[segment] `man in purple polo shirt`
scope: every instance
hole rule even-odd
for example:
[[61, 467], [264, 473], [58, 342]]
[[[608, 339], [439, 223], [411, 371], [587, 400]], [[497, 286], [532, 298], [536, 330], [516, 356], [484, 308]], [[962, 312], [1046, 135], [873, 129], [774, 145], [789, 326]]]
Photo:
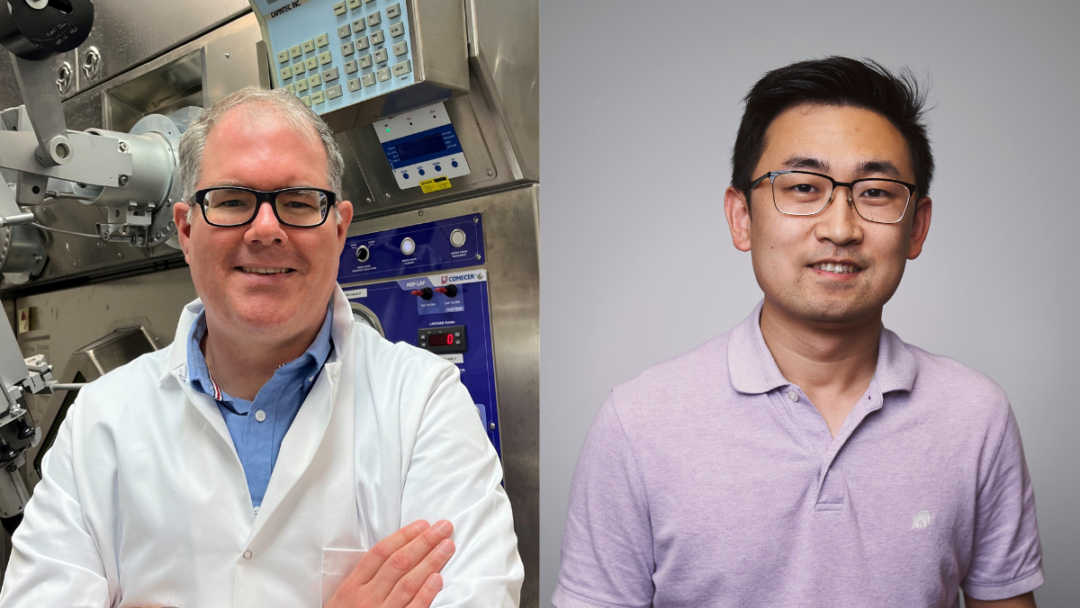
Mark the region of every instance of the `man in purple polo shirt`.
[[1032, 590], [1044, 582], [1034, 502], [1016, 421], [1004, 392], [992, 380], [950, 359], [908, 345], [881, 324], [882, 309], [900, 283], [906, 262], [920, 255], [930, 225], [933, 160], [922, 116], [924, 99], [910, 74], [894, 75], [873, 62], [834, 57], [790, 65], [769, 73], [750, 90], [734, 150], [732, 186], [725, 192], [725, 210], [735, 248], [749, 252], [765, 300], [735, 329], [616, 388], [598, 413], [581, 453], [572, 488], [555, 605], [561, 608], [705, 606], [957, 607], [961, 588], [968, 606], [1035, 606]]

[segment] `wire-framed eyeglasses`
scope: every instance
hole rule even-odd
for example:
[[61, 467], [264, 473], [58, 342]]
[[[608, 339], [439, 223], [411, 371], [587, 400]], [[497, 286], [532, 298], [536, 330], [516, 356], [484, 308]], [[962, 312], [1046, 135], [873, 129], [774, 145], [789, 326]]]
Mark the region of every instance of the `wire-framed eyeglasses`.
[[747, 188], [748, 193], [766, 179], [770, 179], [775, 209], [782, 214], [796, 216], [812, 216], [822, 212], [832, 200], [837, 187], [847, 187], [850, 193], [848, 199], [862, 218], [873, 223], [896, 224], [903, 218], [917, 186], [901, 181], [882, 178], [871, 178], [857, 179], [847, 183], [839, 182], [827, 175], [797, 170], [771, 171], [751, 182]]
[[195, 202], [201, 209], [206, 223], [218, 227], [234, 227], [251, 223], [255, 218], [262, 203], [268, 201], [279, 223], [290, 227], [307, 228], [317, 227], [324, 223], [330, 209], [336, 202], [335, 194], [331, 191], [315, 188], [299, 187], [270, 191], [262, 191], [236, 186], [209, 188], [197, 191], [194, 196]]

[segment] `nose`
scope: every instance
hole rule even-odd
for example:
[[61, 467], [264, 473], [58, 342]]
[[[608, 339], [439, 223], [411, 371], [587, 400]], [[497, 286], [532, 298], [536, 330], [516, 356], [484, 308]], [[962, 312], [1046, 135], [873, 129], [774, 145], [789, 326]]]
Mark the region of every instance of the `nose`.
[[269, 201], [259, 201], [257, 212], [245, 235], [246, 241], [250, 244], [263, 244], [267, 245], [276, 243], [283, 244], [288, 241], [288, 236], [277, 218]]
[[[855, 208], [850, 187], [845, 186], [837, 186], [833, 191], [825, 209], [819, 214], [817, 223], [815, 227], [816, 236], [821, 240], [827, 240], [838, 246], [861, 242], [863, 238], [863, 229], [858, 213]], [[840, 200], [835, 200], [839, 197], [844, 197]]]

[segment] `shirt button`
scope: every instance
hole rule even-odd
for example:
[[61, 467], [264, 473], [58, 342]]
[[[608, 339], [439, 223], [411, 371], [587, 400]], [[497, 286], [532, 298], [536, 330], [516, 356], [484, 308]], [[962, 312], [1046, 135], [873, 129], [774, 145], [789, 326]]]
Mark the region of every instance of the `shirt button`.
[[266, 417], [265, 411], [261, 410], [257, 410], [259, 411], [256, 411], [255, 416], [256, 420], [261, 423], [261, 422], [265, 421]]
[[792, 402], [796, 402], [800, 399], [797, 393], [793, 391], [792, 391], [788, 393], [788, 397]]
[[243, 554], [244, 559], [251, 559], [252, 555], [252, 553], [250, 550], [246, 550]]

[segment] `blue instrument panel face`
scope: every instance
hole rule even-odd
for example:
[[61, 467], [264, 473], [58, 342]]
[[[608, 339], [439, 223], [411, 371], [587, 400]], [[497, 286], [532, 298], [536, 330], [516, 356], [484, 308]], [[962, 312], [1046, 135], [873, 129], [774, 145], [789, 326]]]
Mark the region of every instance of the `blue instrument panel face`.
[[484, 260], [483, 222], [479, 213], [378, 232], [349, 237], [341, 259], [338, 279], [349, 301], [361, 306], [379, 322], [387, 340], [405, 342], [430, 351], [454, 363], [460, 369], [461, 379], [476, 405], [479, 417], [490, 440], [501, 458], [501, 446], [487, 277], [487, 270], [479, 266]]
[[480, 214], [475, 214], [367, 234], [349, 237], [340, 258], [338, 281], [342, 283], [373, 280], [413, 274], [426, 273], [482, 265], [485, 261], [483, 245], [483, 222]]
[[438, 128], [408, 136], [386, 143], [382, 144], [383, 148], [391, 167], [395, 169], [444, 157], [463, 152], [452, 125], [447, 124]]
[[264, 25], [276, 88], [286, 88], [293, 92], [319, 115], [346, 107], [358, 102], [383, 95], [414, 83], [415, 54], [408, 13], [410, 9], [408, 0], [249, 0]]
[[[445, 283], [457, 285], [455, 298], [446, 298], [444, 294], [434, 293], [432, 299], [435, 303], [426, 309], [432, 303], [413, 293], [420, 290], [444, 285], [443, 279], [452, 280], [448, 275], [397, 280], [358, 286], [342, 286], [350, 301], [363, 305], [376, 315], [384, 330], [386, 339], [395, 342], [404, 342], [437, 352], [440, 347], [433, 346], [434, 338], [442, 335], [441, 344], [467, 339], [467, 350], [459, 353], [437, 353], [457, 365], [461, 374], [461, 379], [476, 405], [481, 422], [496, 451], [501, 455], [501, 448], [489, 311], [486, 270], [481, 269], [456, 275], [472, 276], [473, 282]], [[443, 306], [439, 300], [456, 300], [453, 306]], [[465, 334], [460, 338], [454, 337], [454, 332]], [[421, 334], [425, 339], [425, 344], [421, 344]]]

